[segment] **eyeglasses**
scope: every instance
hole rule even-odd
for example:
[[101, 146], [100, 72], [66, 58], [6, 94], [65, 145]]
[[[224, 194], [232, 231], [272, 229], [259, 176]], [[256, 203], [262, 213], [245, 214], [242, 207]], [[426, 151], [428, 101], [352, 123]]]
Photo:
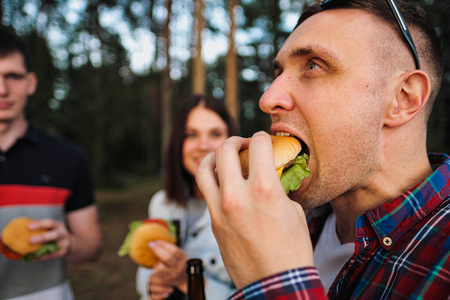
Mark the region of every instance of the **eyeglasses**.
[[[405, 21], [401, 13], [395, 0], [386, 0], [393, 14], [400, 29], [400, 31], [413, 55], [415, 61], [416, 69], [420, 70], [420, 66], [419, 57], [414, 43], [411, 34]], [[343, 0], [326, 0], [322, 2], [321, 1], [320, 5], [324, 10], [333, 6], [340, 2], [343, 2]]]

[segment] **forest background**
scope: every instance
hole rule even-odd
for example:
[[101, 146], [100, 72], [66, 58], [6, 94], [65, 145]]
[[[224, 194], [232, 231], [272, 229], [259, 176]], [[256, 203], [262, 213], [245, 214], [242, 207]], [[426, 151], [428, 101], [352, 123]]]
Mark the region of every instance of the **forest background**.
[[[184, 99], [193, 92], [206, 92], [224, 100], [239, 121], [241, 136], [249, 136], [257, 130], [269, 130], [270, 119], [259, 110], [258, 99], [273, 80], [272, 60], [292, 29], [299, 14], [304, 7], [316, 1], [268, 0], [152, 0], [107, 0], [103, 1], [71, 0], [67, 1], [47, 0], [2, 0], [0, 14], [3, 25], [12, 26], [29, 41], [32, 57], [32, 67], [39, 77], [38, 91], [29, 101], [27, 114], [35, 124], [77, 144], [88, 157], [98, 187], [118, 187], [123, 174], [157, 175], [162, 173], [162, 155], [173, 113]], [[450, 109], [450, 0], [435, 1], [421, 0], [443, 43], [445, 68], [444, 82], [429, 124], [429, 150], [450, 153], [449, 115]]]
[[[308, 0], [102, 0], [2, 0], [0, 7], [1, 25], [11, 26], [30, 43], [33, 69], [40, 79], [37, 93], [28, 100], [27, 116], [37, 125], [73, 143], [82, 149], [90, 163], [96, 184], [105, 249], [100, 262], [69, 267], [76, 295], [81, 299], [135, 299], [134, 284], [135, 265], [129, 260], [117, 258], [116, 252], [126, 233], [128, 221], [145, 218], [148, 201], [153, 193], [161, 187], [162, 163], [164, 148], [174, 113], [185, 98], [193, 93], [205, 92], [223, 100], [240, 123], [240, 135], [247, 137], [260, 130], [269, 131], [270, 118], [259, 110], [258, 100], [273, 80], [272, 60], [294, 26], [302, 8], [319, 1]], [[417, 0], [426, 10], [442, 42], [445, 68], [443, 84], [430, 119], [428, 131], [428, 150], [450, 153], [450, 0]]]

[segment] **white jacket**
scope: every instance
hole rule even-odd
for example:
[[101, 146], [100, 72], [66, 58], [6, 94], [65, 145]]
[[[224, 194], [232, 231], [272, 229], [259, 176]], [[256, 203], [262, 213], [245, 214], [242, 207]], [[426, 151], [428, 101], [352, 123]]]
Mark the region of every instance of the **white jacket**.
[[[156, 193], [152, 198], [149, 205], [149, 217], [154, 218], [160, 218], [168, 220], [172, 219], [176, 219], [180, 220], [180, 236], [182, 248], [190, 258], [199, 258], [203, 260], [204, 275], [207, 280], [205, 288], [205, 295], [208, 300], [216, 300], [225, 299], [231, 295], [235, 290], [232, 282], [227, 273], [221, 257], [219, 248], [211, 229], [211, 222], [208, 209], [206, 209], [200, 218], [196, 221], [192, 227], [186, 230], [187, 222], [187, 210], [172, 203], [167, 203], [165, 192], [162, 190]], [[142, 300], [150, 300], [148, 293], [149, 276], [152, 274], [152, 269], [139, 267], [137, 271], [136, 280], [137, 291]]]

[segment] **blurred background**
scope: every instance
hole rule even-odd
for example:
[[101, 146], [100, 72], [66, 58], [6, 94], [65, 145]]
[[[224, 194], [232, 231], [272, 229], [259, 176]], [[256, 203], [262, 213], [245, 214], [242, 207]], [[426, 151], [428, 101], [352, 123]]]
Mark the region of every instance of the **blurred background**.
[[[32, 68], [39, 76], [38, 92], [29, 100], [27, 115], [35, 124], [79, 146], [89, 159], [95, 180], [104, 240], [104, 254], [99, 262], [69, 268], [76, 295], [79, 299], [136, 299], [134, 288], [134, 273], [137, 267], [127, 258], [118, 258], [116, 252], [126, 234], [128, 221], [146, 218], [148, 201], [153, 193], [161, 187], [162, 157], [173, 114], [184, 99], [192, 93], [207, 93], [223, 100], [240, 123], [240, 134], [247, 137], [259, 130], [269, 131], [270, 119], [259, 110], [258, 99], [273, 80], [272, 62], [277, 52], [293, 28], [303, 8], [317, 1], [297, 0], [103, 0], [2, 0], [0, 7], [0, 17], [3, 25], [12, 27], [29, 42], [32, 52]], [[419, 0], [427, 11], [443, 43], [445, 68], [444, 81], [429, 124], [428, 150], [450, 153], [450, 22], [450, 0]]]

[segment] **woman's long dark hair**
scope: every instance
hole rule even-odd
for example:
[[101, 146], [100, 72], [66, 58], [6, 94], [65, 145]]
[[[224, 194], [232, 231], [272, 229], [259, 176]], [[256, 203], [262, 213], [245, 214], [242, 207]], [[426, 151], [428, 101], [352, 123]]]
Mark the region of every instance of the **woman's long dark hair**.
[[195, 178], [185, 170], [182, 157], [182, 149], [185, 136], [187, 119], [191, 111], [198, 106], [201, 105], [208, 109], [213, 111], [219, 115], [227, 125], [228, 131], [228, 136], [236, 135], [236, 127], [235, 122], [228, 112], [223, 102], [211, 96], [205, 95], [193, 95], [187, 99], [180, 108], [175, 117], [168, 146], [165, 155], [165, 171], [164, 188], [169, 202], [174, 202], [185, 207], [189, 197], [193, 196], [195, 184]]

